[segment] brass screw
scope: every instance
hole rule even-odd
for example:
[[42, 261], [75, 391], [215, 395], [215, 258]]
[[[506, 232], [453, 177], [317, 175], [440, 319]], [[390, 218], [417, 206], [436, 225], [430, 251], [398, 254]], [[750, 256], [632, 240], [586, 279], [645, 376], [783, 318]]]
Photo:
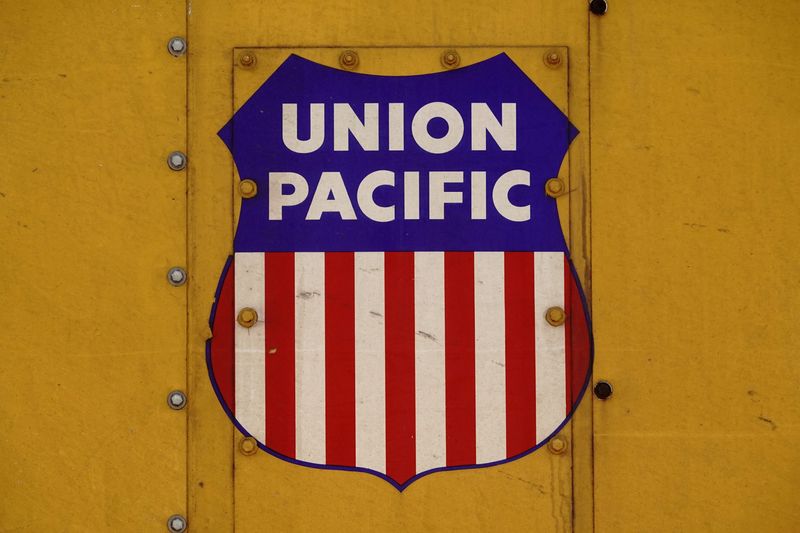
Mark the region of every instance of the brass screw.
[[242, 67], [248, 68], [253, 67], [256, 63], [256, 57], [254, 53], [250, 51], [241, 53], [239, 57], [239, 62]]
[[565, 190], [565, 184], [561, 179], [557, 178], [552, 178], [546, 181], [545, 187], [545, 191], [548, 197], [555, 198], [563, 194]]
[[441, 56], [441, 62], [444, 67], [449, 68], [457, 68], [460, 64], [460, 56], [457, 51], [451, 49], [443, 52]]
[[546, 312], [545, 317], [548, 323], [552, 326], [560, 326], [564, 324], [566, 320], [566, 312], [560, 307], [550, 307]]
[[554, 454], [559, 455], [564, 454], [567, 450], [568, 446], [566, 440], [559, 436], [555, 436], [548, 442], [547, 446], [549, 451]]
[[245, 179], [240, 181], [239, 185], [239, 189], [240, 195], [244, 198], [253, 198], [257, 193], [257, 183], [249, 179]]
[[256, 440], [252, 437], [245, 437], [240, 440], [239, 445], [239, 449], [242, 454], [247, 456], [255, 454], [258, 448]]
[[252, 308], [246, 307], [239, 311], [237, 318], [237, 322], [242, 326], [246, 328], [250, 328], [254, 326], [258, 319], [257, 311]]
[[557, 68], [561, 65], [562, 61], [561, 55], [558, 51], [554, 50], [548, 50], [544, 56], [544, 61], [547, 66], [553, 68]]
[[353, 50], [345, 50], [340, 54], [339, 61], [341, 66], [346, 69], [353, 70], [358, 66], [359, 62], [359, 57], [357, 53]]

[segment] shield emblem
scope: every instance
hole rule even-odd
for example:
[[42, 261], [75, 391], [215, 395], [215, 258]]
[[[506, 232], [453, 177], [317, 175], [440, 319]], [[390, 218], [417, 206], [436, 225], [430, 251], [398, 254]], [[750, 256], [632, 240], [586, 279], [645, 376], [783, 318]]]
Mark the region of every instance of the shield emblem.
[[382, 477], [401, 490], [426, 473], [494, 465], [520, 458], [542, 445], [567, 422], [586, 388], [591, 368], [592, 341], [586, 304], [561, 230], [555, 199], [546, 194], [545, 183], [556, 175], [570, 143], [578, 133], [565, 116], [506, 54], [448, 72], [411, 76], [376, 76], [331, 69], [292, 54], [261, 86], [218, 133], [231, 152], [240, 178], [248, 181], [234, 240], [234, 253], [223, 271], [211, 317], [213, 336], [208, 345], [209, 373], [222, 404], [238, 428], [271, 455], [305, 466], [362, 471]]

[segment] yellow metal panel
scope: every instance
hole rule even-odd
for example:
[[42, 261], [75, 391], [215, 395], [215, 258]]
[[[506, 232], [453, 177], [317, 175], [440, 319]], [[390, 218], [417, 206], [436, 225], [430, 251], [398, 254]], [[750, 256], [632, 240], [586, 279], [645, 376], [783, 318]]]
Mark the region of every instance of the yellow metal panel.
[[169, 266], [185, 264], [185, 174], [167, 169], [167, 152], [185, 147], [185, 58], [173, 58], [166, 50], [167, 39], [186, 30], [183, 2], [91, 2], [73, 6], [42, 1], [1, 3], [0, 10], [0, 114], [4, 136], [0, 148], [0, 328], [0, 417], [2, 421], [0, 484], [0, 531], [160, 531], [170, 514], [186, 512], [186, 412], [169, 410], [165, 399], [169, 390], [185, 388], [186, 289], [169, 286], [165, 277]]
[[594, 403], [596, 531], [797, 531], [800, 516], [796, 493], [800, 480], [800, 408], [796, 388], [800, 377], [797, 279], [800, 182], [796, 176], [800, 155], [793, 143], [800, 135], [800, 61], [797, 34], [800, 4], [793, 2], [618, 2], [612, 3], [608, 15], [592, 20], [591, 44], [594, 313], [597, 356], [594, 376], [611, 380], [616, 390], [610, 401]]
[[[793, 531], [800, 517], [794, 494], [800, 482], [797, 387], [800, 366], [792, 356], [800, 335], [795, 324], [799, 184], [792, 173], [800, 158], [789, 142], [798, 136], [800, 107], [795, 2], [614, 2], [604, 18], [588, 15], [585, 2], [532, 1], [488, 2], [274, 2], [197, 0], [190, 2], [94, 2], [77, 6], [41, 1], [0, 4], [0, 115], [5, 133], [0, 155], [1, 365], [0, 412], [3, 418], [0, 529], [12, 531], [159, 531], [171, 513], [189, 513], [193, 531], [317, 529], [469, 529], [611, 531]], [[318, 61], [333, 62], [340, 47], [528, 47], [545, 45], [569, 48], [569, 117], [583, 132], [569, 150], [570, 195], [559, 201], [574, 260], [587, 290], [593, 289], [598, 378], [612, 380], [616, 392], [607, 402], [585, 400], [566, 432], [572, 457], [552, 457], [544, 451], [502, 467], [429, 476], [400, 495], [380, 479], [344, 472], [320, 472], [289, 465], [260, 453], [247, 458], [235, 452], [239, 437], [219, 407], [204, 368], [208, 313], [221, 266], [231, 250], [232, 163], [216, 132], [234, 110], [232, 51], [237, 47], [322, 47]], [[380, 64], [397, 74], [425, 67], [401, 52], [384, 50]], [[190, 388], [190, 411], [170, 411], [164, 399], [169, 389]], [[164, 50], [168, 37], [189, 31], [189, 57], [173, 58]], [[165, 154], [189, 146], [189, 173], [168, 171]], [[189, 262], [190, 286], [175, 288], [166, 284], [166, 269]], [[592, 240], [588, 238], [590, 124], [594, 191]], [[593, 115], [589, 121], [590, 59]], [[594, 280], [589, 276], [594, 243]]]
[[[209, 310], [222, 263], [231, 251], [232, 196], [230, 178], [233, 168], [229, 154], [215, 133], [232, 115], [232, 50], [237, 47], [329, 47], [333, 61], [341, 47], [402, 46], [464, 47], [481, 45], [495, 47], [549, 45], [569, 48], [569, 108], [571, 120], [584, 132], [570, 148], [571, 195], [560, 202], [570, 204], [573, 255], [587, 288], [589, 241], [583, 237], [588, 224], [588, 14], [583, 3], [509, 1], [501, 7], [451, 1], [434, 3], [413, 1], [385, 4], [361, 2], [192, 2], [189, 19], [190, 51], [189, 103], [190, 149], [194, 159], [190, 177], [190, 262], [194, 276], [190, 297], [189, 349], [193, 399], [207, 409], [216, 401], [208, 380], [203, 356]], [[434, 530], [470, 529], [565, 530], [591, 527], [590, 414], [587, 401], [566, 431], [575, 457], [552, 457], [545, 449], [517, 462], [495, 468], [433, 475], [414, 484], [402, 495], [379, 478], [347, 472], [318, 471], [291, 465], [261, 453], [247, 457], [235, 452], [239, 440], [220, 408], [190, 417], [190, 507], [196, 531], [238, 531], [283, 530], [388, 530], [402, 528]], [[393, 73], [420, 71], [420, 66], [399, 54]], [[235, 483], [235, 504], [229, 497]]]

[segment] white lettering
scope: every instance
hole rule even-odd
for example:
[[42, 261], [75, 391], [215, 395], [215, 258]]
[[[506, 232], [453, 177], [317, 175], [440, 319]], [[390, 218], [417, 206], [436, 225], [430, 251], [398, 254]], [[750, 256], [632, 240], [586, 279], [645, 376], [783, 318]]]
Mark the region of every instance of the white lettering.
[[406, 171], [404, 174], [404, 219], [409, 220], [417, 220], [420, 218], [419, 197], [419, 172], [413, 171]]
[[474, 220], [486, 220], [486, 171], [473, 171], [471, 174], [471, 218]]
[[471, 146], [473, 151], [486, 151], [486, 135], [488, 131], [502, 151], [516, 151], [516, 103], [501, 103], [502, 124], [497, 118], [486, 103], [471, 103]]
[[310, 153], [315, 151], [321, 147], [324, 141], [324, 104], [320, 103], [314, 103], [310, 104], [310, 132], [308, 140], [300, 140], [298, 137], [298, 127], [297, 104], [287, 103], [282, 104], [282, 137], [284, 145], [290, 150], [296, 153]]
[[379, 151], [379, 134], [378, 103], [364, 103], [364, 122], [360, 120], [349, 104], [343, 103], [334, 103], [334, 119], [333, 123], [334, 151], [348, 151], [350, 133], [365, 151]]
[[[439, 154], [448, 152], [457, 146], [463, 137], [464, 129], [463, 119], [457, 110], [449, 104], [442, 102], [432, 102], [419, 109], [412, 120], [412, 133], [416, 143], [424, 150], [430, 153]], [[428, 130], [428, 123], [435, 118], [443, 119], [447, 122], [448, 132], [440, 138], [432, 137]]]
[[375, 203], [374, 196], [375, 189], [381, 186], [395, 186], [395, 173], [387, 170], [377, 170], [365, 176], [358, 188], [357, 195], [357, 201], [362, 212], [369, 218], [377, 222], [389, 222], [395, 220], [395, 206], [381, 206]]
[[463, 194], [459, 191], [445, 191], [445, 183], [463, 183], [463, 172], [439, 171], [431, 171], [429, 174], [429, 219], [434, 220], [440, 220], [444, 219], [444, 207], [446, 203], [455, 204], [462, 203]]
[[338, 212], [342, 220], [356, 220], [356, 215], [343, 181], [341, 173], [337, 172], [322, 172], [320, 179], [312, 199], [308, 212], [306, 216], [306, 220], [320, 220], [322, 214], [326, 212]]
[[530, 172], [521, 170], [512, 170], [501, 175], [495, 184], [492, 195], [495, 207], [502, 216], [511, 221], [518, 222], [523, 222], [531, 219], [530, 205], [521, 206], [517, 206], [511, 203], [509, 197], [510, 190], [515, 186], [521, 185], [530, 186]]
[[389, 151], [404, 151], [404, 128], [405, 124], [404, 113], [404, 103], [389, 103]]
[[[268, 216], [269, 220], [282, 220], [282, 215], [283, 207], [289, 207], [298, 205], [308, 196], [309, 188], [305, 178], [300, 174], [289, 172], [270, 172], [268, 178]], [[283, 194], [283, 185], [291, 185], [294, 190], [289, 194]]]

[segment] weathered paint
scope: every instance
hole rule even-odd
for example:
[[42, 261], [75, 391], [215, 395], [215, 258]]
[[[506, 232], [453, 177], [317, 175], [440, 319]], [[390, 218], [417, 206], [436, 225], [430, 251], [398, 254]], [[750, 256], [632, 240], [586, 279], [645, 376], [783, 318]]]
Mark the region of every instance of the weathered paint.
[[800, 404], [797, 400], [800, 330], [797, 326], [800, 198], [798, 135], [800, 110], [796, 22], [800, 16], [800, 5], [793, 2], [692, 2], [649, 3], [611, 2], [608, 15], [591, 20], [593, 309], [597, 354], [594, 376], [611, 381], [615, 393], [605, 402], [595, 401], [595, 518], [597, 531], [796, 531], [800, 510], [794, 495], [800, 482]]
[[[0, 478], [0, 531], [161, 531], [170, 515], [186, 512], [187, 410], [171, 410], [165, 398], [172, 389], [186, 390], [186, 330], [187, 286], [173, 287], [166, 279], [172, 265], [186, 266], [186, 173], [169, 170], [167, 154], [186, 147], [186, 57], [174, 58], [166, 49], [170, 36], [186, 33], [184, 3], [95, 2], [74, 7], [42, 1], [2, 4], [0, 22], [0, 114], [3, 133], [0, 148], [0, 376], [1, 457]], [[197, 409], [190, 392], [188, 405]]]
[[[319, 529], [471, 529], [611, 531], [642, 530], [792, 531], [800, 518], [794, 495], [800, 482], [796, 350], [798, 182], [792, 175], [800, 160], [792, 142], [798, 135], [797, 3], [709, 2], [638, 3], [616, 0], [603, 18], [588, 14], [585, 2], [393, 2], [194, 2], [91, 2], [77, 9], [47, 2], [5, 3], [0, 21], [0, 111], [5, 133], [0, 156], [1, 301], [2, 415], [3, 420], [0, 530], [159, 531], [172, 513], [187, 513], [192, 531]], [[503, 467], [422, 480], [401, 496], [379, 479], [297, 469], [259, 453], [246, 457], [208, 382], [205, 361], [208, 315], [222, 260], [231, 253], [232, 221], [238, 200], [230, 158], [214, 133], [234, 110], [232, 82], [236, 47], [330, 47], [319, 60], [334, 65], [345, 47], [359, 51], [360, 69], [373, 64], [389, 73], [440, 69], [442, 51], [480, 45], [568, 47], [569, 117], [584, 133], [570, 149], [569, 194], [558, 198], [579, 273], [591, 290], [596, 348], [595, 377], [608, 379], [616, 389], [609, 401], [584, 402], [566, 433], [569, 450], [563, 457], [542, 453]], [[403, 48], [386, 48], [374, 62], [364, 47], [432, 46], [430, 63], [406, 56]], [[172, 389], [189, 390], [188, 409], [173, 412], [163, 398]], [[169, 171], [165, 156], [178, 148], [190, 155], [189, 171]], [[165, 49], [169, 37], [188, 34], [188, 54], [175, 59]], [[189, 284], [169, 287], [165, 272], [173, 265], [188, 266]]]

